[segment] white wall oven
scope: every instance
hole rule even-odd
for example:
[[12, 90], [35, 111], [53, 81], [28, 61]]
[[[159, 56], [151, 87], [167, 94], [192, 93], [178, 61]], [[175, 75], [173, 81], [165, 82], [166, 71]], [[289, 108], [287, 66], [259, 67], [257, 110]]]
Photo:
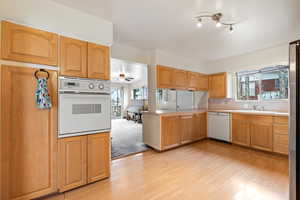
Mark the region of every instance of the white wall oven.
[[110, 91], [110, 82], [101, 80], [72, 78], [59, 77], [59, 124], [58, 137], [60, 138], [67, 137], [90, 134], [102, 132], [110, 131], [111, 127], [111, 114]]

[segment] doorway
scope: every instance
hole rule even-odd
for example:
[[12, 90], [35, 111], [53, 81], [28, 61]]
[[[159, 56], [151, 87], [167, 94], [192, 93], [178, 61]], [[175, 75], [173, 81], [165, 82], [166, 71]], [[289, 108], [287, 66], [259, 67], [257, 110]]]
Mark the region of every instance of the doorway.
[[112, 128], [111, 132], [112, 142], [112, 158], [115, 159], [148, 150], [148, 147], [143, 143], [142, 118], [143, 112], [148, 110], [147, 69], [147, 64], [138, 63], [116, 59], [111, 59], [111, 94]]

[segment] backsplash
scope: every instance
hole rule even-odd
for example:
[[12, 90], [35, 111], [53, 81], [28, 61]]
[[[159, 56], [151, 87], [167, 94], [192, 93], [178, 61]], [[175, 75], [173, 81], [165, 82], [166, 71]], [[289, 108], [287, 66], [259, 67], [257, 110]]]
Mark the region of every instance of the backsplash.
[[190, 91], [178, 90], [160, 89], [156, 91], [156, 110], [181, 110], [202, 109], [207, 109], [208, 107], [208, 93], [203, 91]]
[[233, 99], [209, 99], [209, 101], [208, 108], [213, 110], [216, 109], [216, 110], [221, 109], [238, 110], [242, 109], [243, 110], [252, 110], [254, 105], [258, 105], [259, 110], [263, 109], [267, 111], [269, 111], [288, 112], [289, 108], [289, 101], [287, 100], [271, 100], [265, 101], [253, 102], [245, 101], [247, 102], [240, 101], [236, 101]]

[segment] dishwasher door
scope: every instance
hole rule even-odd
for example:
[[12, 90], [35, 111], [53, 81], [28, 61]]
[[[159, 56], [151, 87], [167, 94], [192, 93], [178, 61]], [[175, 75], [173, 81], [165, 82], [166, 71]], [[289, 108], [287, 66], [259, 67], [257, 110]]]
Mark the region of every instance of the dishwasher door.
[[231, 141], [231, 120], [230, 113], [213, 112], [209, 112], [208, 115], [208, 137], [211, 138], [229, 142]]

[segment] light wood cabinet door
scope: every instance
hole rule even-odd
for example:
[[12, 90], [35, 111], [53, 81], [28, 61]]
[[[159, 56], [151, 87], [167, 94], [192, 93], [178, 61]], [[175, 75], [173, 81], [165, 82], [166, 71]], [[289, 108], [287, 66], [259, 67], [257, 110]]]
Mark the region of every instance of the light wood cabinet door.
[[236, 114], [232, 114], [232, 143], [244, 146], [250, 146], [250, 122], [251, 120], [249, 116], [247, 115]]
[[6, 21], [2, 21], [2, 37], [1, 41], [2, 49], [1, 51], [2, 55], [2, 59], [22, 62], [42, 64], [46, 65], [57, 66], [58, 62], [58, 35], [53, 33], [35, 29], [28, 27], [11, 23]]
[[193, 115], [183, 115], [185, 116], [181, 116], [180, 118], [181, 130], [180, 128], [181, 142], [182, 144], [187, 143], [193, 141], [194, 137], [193, 139], [194, 124], [194, 120]]
[[194, 125], [193, 136], [193, 140], [195, 140], [202, 139], [207, 137], [207, 113], [199, 113], [194, 115]]
[[1, 188], [0, 197], [1, 200], [33, 199], [57, 191], [57, 185], [56, 181], [57, 173], [56, 171], [57, 149], [57, 74], [55, 71], [48, 70], [50, 77], [48, 81], [48, 89], [51, 96], [52, 105], [52, 109], [38, 109], [35, 100], [36, 80], [34, 76], [36, 69], [19, 67], [5, 66], [1, 66], [0, 71], [1, 80], [0, 84], [1, 90], [1, 121], [0, 148], [1, 166], [0, 183]]
[[76, 137], [71, 137], [59, 139], [59, 177], [58, 175], [59, 181], [59, 189], [61, 192], [69, 190], [78, 187], [87, 183], [87, 136], [80, 136]]
[[194, 72], [188, 72], [188, 83], [189, 81], [188, 89], [191, 90], [198, 90], [200, 85], [200, 83], [199, 74]]
[[93, 182], [109, 177], [110, 171], [110, 138], [109, 133], [100, 133], [98, 134], [88, 135], [88, 156], [87, 177], [87, 182], [89, 183]]
[[61, 36], [60, 39], [60, 75], [65, 76], [87, 78], [87, 42]]
[[227, 78], [226, 73], [217, 73], [219, 74], [214, 74], [209, 76], [209, 97], [212, 98], [226, 98], [227, 96]]
[[173, 84], [173, 69], [169, 67], [160, 66], [158, 65], [156, 70], [157, 82], [157, 88], [175, 88]]
[[288, 155], [289, 138], [288, 133], [288, 117], [274, 117], [273, 132], [273, 151], [277, 153]]
[[201, 74], [200, 73], [198, 77], [199, 81], [198, 81], [199, 83], [198, 90], [205, 91], [207, 91], [209, 87], [209, 82], [208, 75]]
[[106, 80], [110, 80], [110, 56], [109, 47], [101, 45], [90, 43], [88, 43], [88, 78], [101, 79]]
[[272, 151], [273, 149], [273, 120], [272, 116], [253, 116], [253, 117], [250, 128], [251, 142], [251, 147], [262, 150], [268, 151]]
[[188, 89], [189, 85], [188, 78], [188, 73], [187, 71], [174, 69], [173, 74], [174, 77], [172, 81], [173, 81], [173, 85], [177, 88], [175, 89]]
[[181, 144], [181, 140], [180, 129], [181, 128], [180, 123], [180, 117], [178, 116], [162, 116], [161, 119], [161, 140], [162, 148], [163, 150], [178, 146]]

